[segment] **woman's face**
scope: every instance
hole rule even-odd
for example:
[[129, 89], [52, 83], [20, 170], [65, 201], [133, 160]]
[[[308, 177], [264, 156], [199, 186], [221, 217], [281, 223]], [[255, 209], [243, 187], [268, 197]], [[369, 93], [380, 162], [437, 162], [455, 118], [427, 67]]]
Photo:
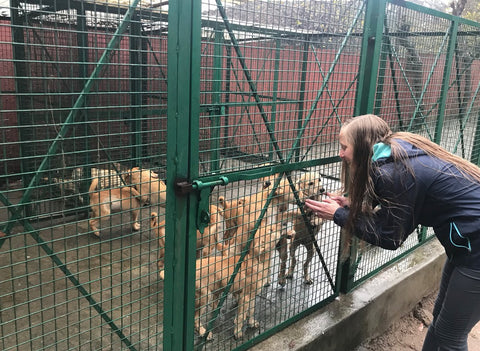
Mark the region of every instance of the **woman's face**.
[[339, 157], [348, 164], [351, 165], [353, 158], [353, 146], [348, 142], [346, 137], [345, 135], [341, 130], [339, 134], [339, 138], [340, 148]]

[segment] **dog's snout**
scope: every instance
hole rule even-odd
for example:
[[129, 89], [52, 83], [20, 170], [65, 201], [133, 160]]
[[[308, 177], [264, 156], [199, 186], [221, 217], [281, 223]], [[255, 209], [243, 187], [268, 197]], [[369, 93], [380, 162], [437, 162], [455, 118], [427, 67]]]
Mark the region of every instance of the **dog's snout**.
[[321, 194], [326, 192], [325, 188], [322, 187], [320, 190], [320, 192]]

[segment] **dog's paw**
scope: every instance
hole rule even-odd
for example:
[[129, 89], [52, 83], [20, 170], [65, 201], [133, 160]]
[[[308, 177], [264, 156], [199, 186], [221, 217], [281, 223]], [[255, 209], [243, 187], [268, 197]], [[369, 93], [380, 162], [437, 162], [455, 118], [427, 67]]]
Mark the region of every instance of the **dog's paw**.
[[260, 327], [260, 323], [256, 320], [253, 318], [249, 318], [248, 321], [248, 327], [253, 328], [258, 328]]
[[140, 230], [140, 224], [137, 222], [136, 222], [132, 224], [132, 229], [136, 231]]
[[243, 336], [243, 332], [240, 328], [240, 330], [235, 332], [234, 335], [234, 339], [237, 340], [242, 338]]
[[165, 274], [164, 270], [160, 270], [162, 271], [159, 271], [159, 278], [160, 280], [164, 280], [164, 274]]

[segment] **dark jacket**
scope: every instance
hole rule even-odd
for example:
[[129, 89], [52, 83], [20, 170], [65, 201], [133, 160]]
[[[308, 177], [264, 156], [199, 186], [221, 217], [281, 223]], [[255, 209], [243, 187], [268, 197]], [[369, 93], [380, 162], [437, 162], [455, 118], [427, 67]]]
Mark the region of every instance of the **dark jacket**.
[[[402, 140], [397, 141], [407, 153], [410, 170], [398, 162], [394, 163], [392, 157], [381, 158], [373, 162], [373, 180], [376, 193], [381, 200], [373, 217], [369, 220], [365, 217], [356, 219], [354, 235], [368, 242], [386, 249], [396, 250], [416, 228], [419, 224], [433, 228], [437, 237], [444, 247], [449, 258], [456, 264], [480, 270], [480, 183], [465, 176], [452, 164], [428, 155], [423, 151]], [[339, 208], [334, 215], [334, 222], [341, 226], [345, 225], [349, 212], [348, 208]]]

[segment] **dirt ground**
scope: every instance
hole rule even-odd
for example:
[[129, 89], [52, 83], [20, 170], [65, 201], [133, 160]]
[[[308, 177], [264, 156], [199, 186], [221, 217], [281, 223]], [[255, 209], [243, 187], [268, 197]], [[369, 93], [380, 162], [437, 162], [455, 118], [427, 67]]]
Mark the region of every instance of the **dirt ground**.
[[[428, 326], [432, 318], [432, 312], [437, 292], [425, 297], [413, 310], [392, 324], [385, 333], [377, 337], [368, 340], [354, 350], [356, 351], [411, 351], [421, 351], [423, 342], [427, 332]], [[468, 339], [469, 350], [480, 350], [480, 323], [478, 323], [471, 332]]]

